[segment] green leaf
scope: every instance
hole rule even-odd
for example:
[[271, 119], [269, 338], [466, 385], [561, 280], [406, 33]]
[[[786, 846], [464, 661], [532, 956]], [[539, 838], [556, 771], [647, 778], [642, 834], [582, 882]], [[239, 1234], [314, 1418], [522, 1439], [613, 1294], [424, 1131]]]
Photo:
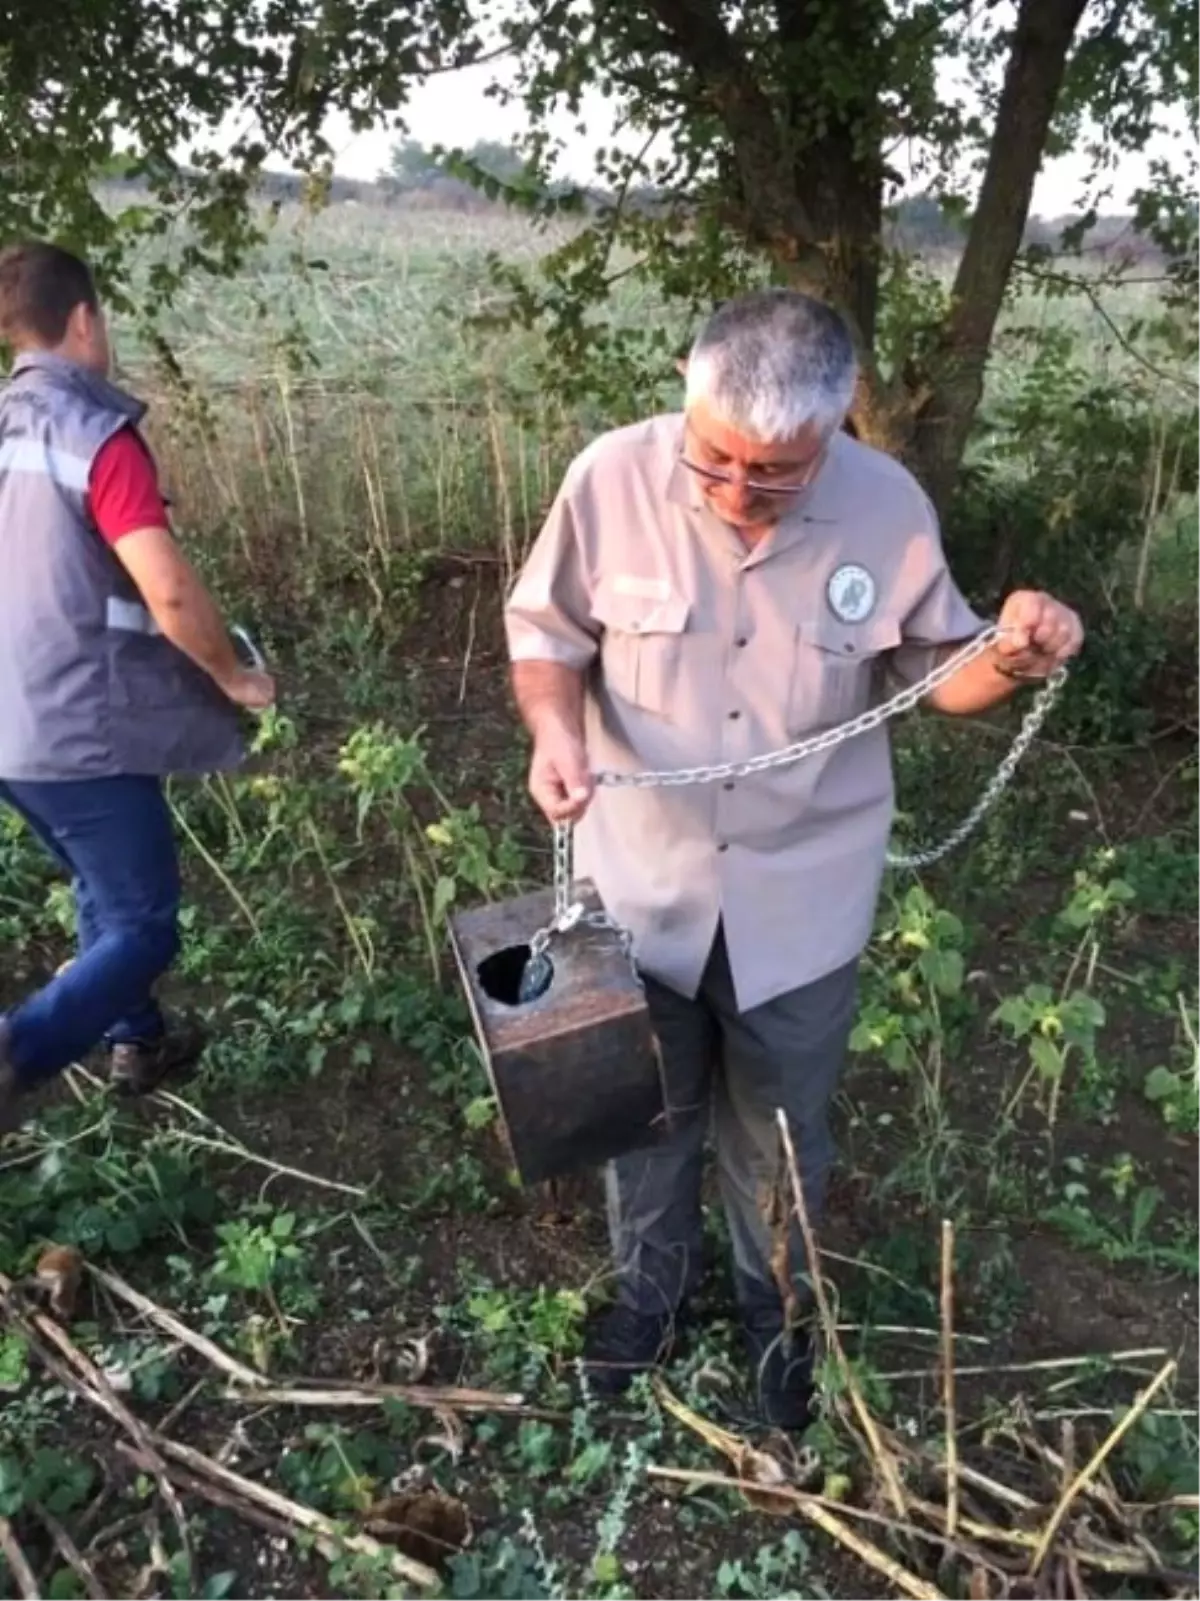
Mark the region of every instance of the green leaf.
[[46, 1591], [51, 1601], [74, 1601], [87, 1594], [80, 1579], [70, 1567], [63, 1567], [55, 1570]]
[[135, 1222], [129, 1217], [115, 1219], [106, 1229], [105, 1238], [109, 1249], [118, 1254], [128, 1254], [138, 1250], [142, 1242], [142, 1234]]
[[922, 971], [933, 988], [941, 994], [948, 996], [956, 994], [961, 990], [964, 973], [964, 962], [962, 954], [958, 950], [933, 948], [922, 953], [919, 962]]
[[611, 1460], [612, 1452], [612, 1443], [604, 1440], [596, 1440], [589, 1443], [570, 1464], [567, 1475], [574, 1483], [584, 1485], [589, 1483], [601, 1473]]
[[1019, 1039], [1029, 1032], [1033, 1023], [1033, 1011], [1027, 999], [1023, 996], [1013, 996], [1004, 1000], [993, 1012], [993, 1019], [1006, 1025], [1012, 1030], [1015, 1038]]
[[1042, 1036], [1035, 1036], [1030, 1043], [1030, 1056], [1041, 1076], [1052, 1083], [1061, 1077], [1064, 1066], [1063, 1053], [1056, 1044]]
[[1140, 1188], [1134, 1199], [1131, 1217], [1131, 1237], [1135, 1244], [1140, 1242], [1163, 1197], [1162, 1191], [1154, 1186]]
[[497, 1113], [497, 1104], [492, 1096], [481, 1096], [475, 1098], [466, 1105], [463, 1115], [467, 1127], [473, 1130], [484, 1128], [494, 1121]]
[[29, 1374], [28, 1353], [28, 1343], [21, 1334], [9, 1332], [0, 1336], [0, 1389], [20, 1389], [25, 1383]]
[[20, 1462], [13, 1456], [0, 1455], [0, 1515], [11, 1517], [15, 1515], [24, 1504], [26, 1481], [26, 1475]]
[[1180, 1075], [1163, 1065], [1158, 1065], [1144, 1078], [1143, 1093], [1151, 1102], [1158, 1102], [1174, 1098], [1183, 1089], [1183, 1081]]

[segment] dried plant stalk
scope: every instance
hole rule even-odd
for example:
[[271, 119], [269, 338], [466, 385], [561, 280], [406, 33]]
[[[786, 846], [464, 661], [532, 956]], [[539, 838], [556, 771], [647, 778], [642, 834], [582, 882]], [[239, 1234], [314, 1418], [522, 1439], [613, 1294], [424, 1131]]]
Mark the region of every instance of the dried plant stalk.
[[778, 1108], [776, 1115], [787, 1163], [796, 1213], [803, 1237], [815, 1297], [825, 1337], [840, 1362], [853, 1409], [865, 1433], [874, 1461], [898, 1516], [904, 1518], [907, 1514], [906, 1498], [894, 1460], [884, 1444], [874, 1419], [867, 1406], [856, 1377], [845, 1356], [825, 1287], [815, 1235], [809, 1218], [792, 1137], [784, 1109]]
[[1172, 1358], [1166, 1362], [1152, 1381], [1138, 1396], [1129, 1410], [1063, 1492], [1042, 1534], [1030, 1564], [1029, 1573], [1035, 1576], [1041, 1567], [1073, 1500], [1096, 1474], [1112, 1451], [1145, 1410], [1153, 1396], [1170, 1380], [1178, 1366]]
[[953, 1268], [954, 1230], [951, 1220], [942, 1220], [941, 1299], [943, 1398], [946, 1436], [947, 1534], [953, 1539], [957, 1529], [959, 1500], [958, 1485], [958, 1459], [953, 1332]]

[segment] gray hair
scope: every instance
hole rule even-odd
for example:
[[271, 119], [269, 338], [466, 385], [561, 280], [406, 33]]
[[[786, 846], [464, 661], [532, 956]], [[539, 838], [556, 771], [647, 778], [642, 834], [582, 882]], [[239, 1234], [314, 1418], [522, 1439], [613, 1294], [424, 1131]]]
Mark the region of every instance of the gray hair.
[[694, 342], [688, 358], [686, 378], [686, 405], [703, 398], [723, 422], [766, 444], [792, 438], [811, 425], [824, 439], [840, 427], [851, 404], [859, 370], [849, 329], [836, 310], [805, 294], [780, 287], [749, 293], [726, 302], [710, 317]]

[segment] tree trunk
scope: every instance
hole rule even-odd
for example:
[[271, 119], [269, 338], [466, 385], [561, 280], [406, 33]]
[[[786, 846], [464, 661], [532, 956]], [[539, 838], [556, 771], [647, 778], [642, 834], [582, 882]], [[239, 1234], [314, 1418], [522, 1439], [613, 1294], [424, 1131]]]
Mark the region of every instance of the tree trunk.
[[[789, 89], [777, 97], [780, 142], [785, 164], [825, 270], [827, 294], [848, 317], [863, 355], [873, 352], [877, 320], [883, 192], [882, 112], [888, 8], [883, 0], [776, 0], [781, 82]], [[822, 80], [833, 78], [843, 88], [830, 97]]]
[[[856, 340], [863, 377], [851, 413], [858, 438], [893, 452], [912, 432], [904, 403], [899, 414], [880, 382], [874, 359], [879, 300], [884, 182], [880, 127], [888, 14], [882, 0], [845, 0], [833, 7], [825, 0], [776, 0], [785, 79], [797, 87], [781, 100], [781, 143], [790, 156], [790, 175], [820, 263], [820, 272], [785, 270], [786, 281], [831, 301], [846, 316]], [[820, 137], [812, 135], [813, 98], [804, 79], [812, 52], [819, 51], [823, 72], [842, 68], [840, 79], [854, 83], [856, 91], [825, 106]]]
[[937, 351], [921, 378], [928, 384], [928, 395], [916, 397], [913, 438], [907, 456], [938, 510], [944, 514], [950, 502], [974, 417], [981, 399], [987, 357], [1012, 267], [1019, 250], [1052, 116], [1063, 79], [1072, 40], [1088, 0], [1021, 0], [979, 201], [954, 282], [951, 309]]
[[882, 222], [882, 178], [855, 159], [845, 141], [832, 141], [806, 158], [805, 171], [799, 179], [802, 198], [826, 266], [827, 292], [848, 318], [863, 352], [873, 352], [877, 325], [880, 266], [880, 237]]
[[[874, 359], [881, 247], [883, 176], [883, 89], [887, 72], [887, 6], [880, 0], [776, 0], [778, 84], [770, 95], [723, 16], [719, 0], [648, 0], [654, 15], [702, 87], [704, 101], [724, 125], [730, 155], [730, 224], [771, 257], [782, 280], [829, 300], [848, 316], [858, 348], [863, 375], [851, 414], [859, 437], [908, 461], [941, 513], [948, 507], [981, 394], [989, 347], [1029, 212], [1030, 200], [1074, 35], [1088, 0], [1020, 0], [979, 201], [952, 291], [951, 308], [931, 355], [883, 381]], [[839, 88], [832, 96], [811, 72], [817, 59]]]

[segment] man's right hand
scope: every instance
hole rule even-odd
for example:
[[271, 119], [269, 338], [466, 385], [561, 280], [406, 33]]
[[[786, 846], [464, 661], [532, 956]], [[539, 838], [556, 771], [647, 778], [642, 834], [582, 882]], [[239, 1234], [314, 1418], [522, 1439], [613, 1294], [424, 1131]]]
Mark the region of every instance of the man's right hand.
[[275, 681], [267, 672], [253, 668], [240, 668], [220, 683], [220, 687], [226, 696], [240, 706], [251, 711], [264, 711], [274, 704], [276, 696]]
[[533, 799], [551, 823], [575, 822], [586, 811], [595, 787], [583, 741], [560, 728], [549, 728], [540, 732], [535, 740], [529, 778], [529, 790]]

